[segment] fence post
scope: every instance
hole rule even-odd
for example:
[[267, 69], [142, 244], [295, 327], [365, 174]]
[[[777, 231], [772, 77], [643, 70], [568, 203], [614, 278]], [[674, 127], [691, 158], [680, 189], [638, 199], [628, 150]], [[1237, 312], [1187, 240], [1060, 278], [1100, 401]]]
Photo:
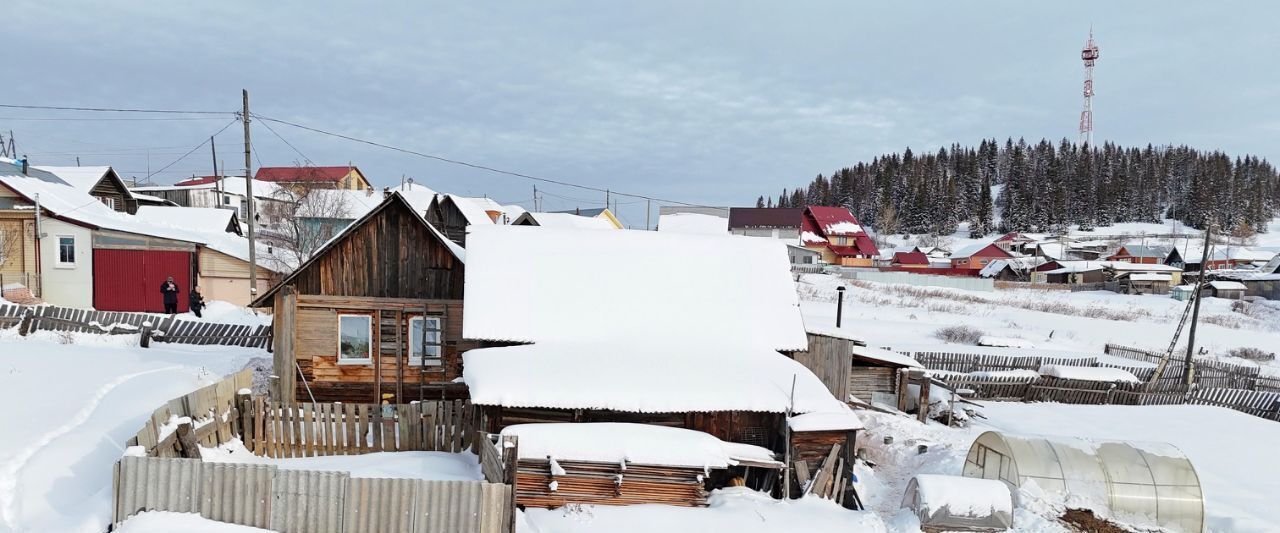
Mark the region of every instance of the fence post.
[[152, 338], [152, 333], [154, 328], [149, 321], [143, 323], [142, 327], [140, 329], [140, 347], [145, 348], [149, 348]]
[[239, 416], [239, 436], [242, 441], [248, 450], [253, 451], [253, 430], [254, 424], [253, 419], [254, 415], [252, 405], [252, 394], [242, 394], [238, 389], [235, 399]]
[[24, 309], [23, 315], [19, 324], [19, 334], [22, 336], [28, 336], [32, 330], [35, 319], [34, 317], [35, 313], [33, 307]]

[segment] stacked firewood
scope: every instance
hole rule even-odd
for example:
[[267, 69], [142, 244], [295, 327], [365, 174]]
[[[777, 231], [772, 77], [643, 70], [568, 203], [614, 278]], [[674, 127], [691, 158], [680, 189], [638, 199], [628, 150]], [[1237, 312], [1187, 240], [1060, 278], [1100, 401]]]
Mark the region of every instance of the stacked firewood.
[[707, 472], [702, 468], [544, 459], [522, 459], [517, 462], [516, 485], [516, 504], [528, 507], [556, 508], [568, 504], [628, 505], [653, 503], [680, 506], [706, 506], [707, 500], [704, 479]]

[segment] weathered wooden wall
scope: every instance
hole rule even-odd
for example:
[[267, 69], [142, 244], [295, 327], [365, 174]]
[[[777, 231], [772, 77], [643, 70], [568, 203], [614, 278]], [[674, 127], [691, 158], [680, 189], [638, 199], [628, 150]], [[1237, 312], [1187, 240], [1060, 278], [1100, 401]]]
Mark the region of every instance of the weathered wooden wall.
[[[306, 383], [299, 382], [293, 387], [298, 401], [310, 401], [307, 386], [317, 402], [335, 401], [377, 403], [385, 399], [393, 403], [436, 398], [428, 392], [427, 385], [448, 383], [460, 376], [462, 368], [461, 353], [469, 349], [479, 347], [484, 343], [463, 340], [462, 335], [462, 300], [429, 300], [301, 295], [297, 297], [294, 331], [294, 354]], [[338, 363], [338, 317], [341, 313], [372, 316], [374, 355], [369, 363]], [[442, 365], [409, 365], [409, 319], [424, 314], [441, 318], [443, 328]]]
[[377, 213], [356, 227], [349, 228], [347, 233], [295, 275], [291, 282], [301, 295], [316, 295], [427, 299], [462, 299], [464, 269], [463, 264], [403, 202], [389, 202]]
[[837, 399], [845, 400], [849, 394], [850, 368], [853, 345], [853, 341], [824, 335], [808, 334], [808, 351], [791, 353], [795, 360], [811, 370], [828, 388]]
[[873, 400], [874, 393], [880, 393], [897, 394], [897, 369], [891, 367], [869, 366], [853, 366], [849, 372], [847, 385], [849, 394], [869, 403]]

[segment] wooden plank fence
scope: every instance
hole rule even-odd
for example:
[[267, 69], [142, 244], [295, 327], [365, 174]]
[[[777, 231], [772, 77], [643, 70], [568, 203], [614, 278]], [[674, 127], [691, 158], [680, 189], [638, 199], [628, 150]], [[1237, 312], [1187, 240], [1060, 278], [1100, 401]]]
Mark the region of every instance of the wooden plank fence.
[[[1192, 404], [1220, 406], [1274, 421], [1280, 421], [1280, 379], [1260, 376], [1258, 368], [1203, 358], [1194, 360], [1195, 385], [1189, 394], [1183, 380], [1183, 367], [1181, 359], [1173, 359], [1150, 387], [1146, 383], [1156, 370], [1148, 365], [1159, 362], [1162, 353], [1132, 347], [1107, 344], [1106, 354], [1148, 363], [1143, 365], [1129, 365], [1100, 361], [1096, 357], [1066, 358], [1010, 356], [937, 352], [917, 352], [911, 353], [924, 367], [937, 371], [932, 376], [953, 390], [968, 389], [970, 398], [997, 401], [1035, 401], [1073, 404], [1156, 405]], [[971, 373], [1022, 369], [1037, 370], [1041, 364], [1057, 364], [1119, 368], [1127, 370], [1144, 382], [1139, 384], [1072, 380], [1041, 376], [1037, 378], [1010, 376], [971, 375]]]
[[922, 351], [907, 352], [927, 369], [966, 373], [982, 371], [1019, 370], [1037, 370], [1044, 365], [1093, 366], [1097, 364], [1097, 356], [1034, 356]]
[[409, 404], [303, 403], [289, 406], [267, 401], [262, 397], [257, 397], [243, 410], [248, 416], [241, 424], [245, 429], [243, 441], [255, 455], [277, 458], [286, 458], [357, 454], [398, 451], [432, 451], [459, 452], [477, 447], [476, 432], [479, 426], [479, 410], [464, 400], [414, 402]]
[[[210, 385], [183, 396], [173, 399], [155, 410], [139, 432], [127, 442], [126, 446], [141, 446], [148, 457], [198, 457], [198, 451], [187, 448], [193, 444], [212, 448], [241, 436], [239, 405], [247, 396], [238, 393], [252, 386], [252, 370], [245, 369]], [[184, 418], [190, 418], [185, 430], [179, 420]], [[181, 438], [190, 430], [190, 440], [184, 443]]]
[[237, 346], [272, 349], [272, 326], [220, 323], [197, 320], [186, 320], [171, 316], [146, 313], [101, 311], [91, 309], [69, 308], [46, 305], [36, 306], [2, 305], [0, 309], [0, 327], [18, 327], [20, 335], [26, 336], [35, 331], [55, 331], [113, 335], [140, 334], [140, 345], [147, 348], [152, 341], [181, 344]]

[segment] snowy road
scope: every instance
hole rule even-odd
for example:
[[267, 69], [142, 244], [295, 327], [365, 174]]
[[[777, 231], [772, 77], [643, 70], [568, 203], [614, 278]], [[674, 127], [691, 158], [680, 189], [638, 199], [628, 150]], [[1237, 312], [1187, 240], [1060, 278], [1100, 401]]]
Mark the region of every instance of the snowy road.
[[122, 454], [124, 442], [136, 432], [155, 408], [241, 367], [248, 358], [263, 352], [240, 349], [192, 347], [137, 348], [128, 337], [78, 339], [86, 344], [61, 344], [54, 338], [34, 335], [26, 340], [6, 335], [0, 337], [0, 400], [8, 407], [0, 412], [0, 425], [7, 429], [0, 433], [0, 532], [53, 531], [102, 532], [110, 518], [111, 464]]

